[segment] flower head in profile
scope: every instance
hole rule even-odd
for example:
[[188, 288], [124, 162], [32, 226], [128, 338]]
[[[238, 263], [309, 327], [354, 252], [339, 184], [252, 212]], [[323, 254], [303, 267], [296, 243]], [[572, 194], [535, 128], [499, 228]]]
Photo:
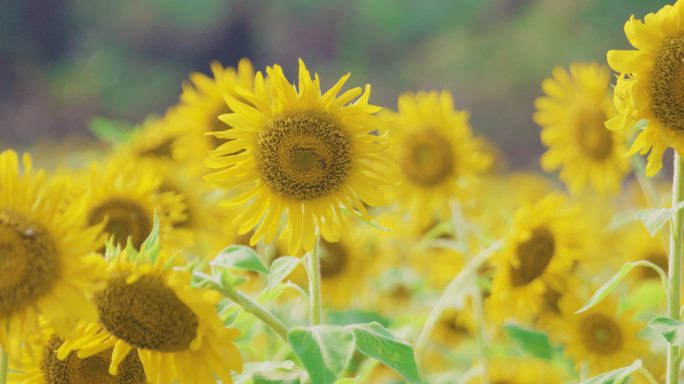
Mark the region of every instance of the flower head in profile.
[[205, 179], [222, 187], [239, 191], [236, 195], [225, 202], [229, 205], [246, 205], [245, 209], [235, 217], [235, 222], [240, 224], [239, 232], [243, 234], [255, 229], [249, 244], [255, 245], [259, 240], [273, 241], [281, 228], [281, 220], [286, 213], [286, 229], [282, 233], [288, 240], [289, 254], [296, 254], [300, 249], [311, 250], [314, 246], [317, 232], [329, 242], [339, 241], [343, 227], [343, 215], [350, 214], [369, 219], [367, 207], [380, 205], [384, 202], [378, 190], [390, 182], [391, 165], [382, 157], [385, 146], [385, 131], [382, 122], [374, 116], [381, 108], [368, 103], [371, 87], [351, 89], [339, 94], [349, 75], [345, 75], [329, 90], [322, 92], [318, 75], [312, 77], [304, 63], [300, 61], [298, 85], [293, 86], [287, 79], [279, 65], [266, 68], [267, 78], [258, 71], [254, 83], [254, 90], [238, 89], [239, 97], [226, 95], [226, 101], [233, 112], [219, 117], [228, 125], [225, 130], [214, 133], [216, 137], [228, 140], [210, 153], [207, 165], [217, 170]]

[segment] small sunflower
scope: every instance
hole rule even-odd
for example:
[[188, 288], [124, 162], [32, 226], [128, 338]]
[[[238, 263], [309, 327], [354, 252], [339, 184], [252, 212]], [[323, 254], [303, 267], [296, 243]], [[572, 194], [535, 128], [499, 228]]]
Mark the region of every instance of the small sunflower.
[[219, 138], [231, 140], [211, 151], [207, 166], [220, 170], [207, 176], [207, 180], [225, 188], [237, 188], [241, 194], [226, 201], [230, 205], [248, 204], [244, 211], [233, 220], [240, 224], [239, 233], [244, 234], [256, 228], [249, 244], [254, 245], [261, 239], [271, 243], [279, 229], [281, 216], [287, 211], [287, 226], [282, 235], [289, 239], [289, 254], [297, 254], [300, 249], [313, 250], [317, 231], [329, 242], [339, 241], [345, 212], [370, 219], [365, 205], [377, 206], [384, 203], [377, 190], [390, 182], [391, 165], [382, 157], [385, 146], [385, 136], [382, 123], [374, 115], [381, 108], [368, 104], [370, 85], [363, 91], [357, 87], [337, 96], [349, 75], [344, 76], [329, 90], [321, 94], [319, 76], [312, 78], [304, 63], [300, 61], [298, 86], [294, 87], [286, 78], [280, 66], [268, 67], [266, 80], [260, 72], [256, 74], [254, 91], [243, 89], [239, 91], [240, 99], [226, 94], [226, 101], [233, 112], [219, 117], [230, 126], [227, 130], [214, 133]]
[[160, 218], [162, 232], [162, 241], [166, 246], [170, 242], [174, 244], [179, 240], [174, 232], [173, 225], [187, 219], [183, 197], [170, 191], [160, 192], [162, 180], [151, 168], [133, 158], [121, 157], [110, 160], [106, 166], [93, 165], [90, 171], [87, 189], [81, 190], [86, 196], [84, 220], [89, 225], [104, 223], [103, 232], [107, 238], [112, 237], [115, 245], [125, 246], [129, 237], [134, 247], [139, 247], [152, 230], [155, 214]]
[[237, 87], [253, 90], [255, 73], [252, 63], [248, 59], [242, 58], [236, 68], [223, 66], [217, 62], [210, 63], [211, 76], [193, 72], [189, 77], [189, 81], [183, 83], [183, 91], [178, 105], [174, 107], [170, 113], [175, 125], [181, 129], [182, 133], [177, 154], [179, 160], [190, 164], [192, 169], [195, 164], [205, 174], [203, 165], [207, 152], [214, 149], [223, 144], [227, 140], [206, 133], [226, 130], [226, 126], [217, 118], [220, 115], [232, 112], [224, 100], [224, 94], [228, 94], [233, 97], [240, 98], [237, 92]]
[[29, 154], [23, 155], [23, 173], [16, 152], [10, 150], [0, 154], [0, 346], [16, 356], [22, 348], [21, 342], [39, 327], [38, 318], [41, 314], [62, 336], [79, 318], [95, 318], [95, 309], [86, 296], [90, 290], [89, 286], [99, 274], [96, 263], [98, 256], [94, 254], [99, 244], [99, 226], [82, 227], [80, 221], [84, 208], [82, 199], [74, 202], [64, 209], [66, 184], [59, 182], [46, 183], [44, 171], [34, 171]]
[[216, 305], [222, 297], [215, 291], [190, 287], [191, 272], [178, 270], [171, 267], [174, 262], [165, 250], [159, 250], [159, 244], [147, 240], [138, 254], [132, 247], [111, 256], [108, 261], [108, 277], [103, 288], [95, 293], [94, 299], [100, 320], [95, 323], [82, 323], [57, 350], [57, 359], [64, 360], [75, 350], [77, 357], [84, 359], [112, 349], [109, 374], [118, 375], [125, 366], [125, 360], [131, 352], [137, 352], [147, 378], [157, 384], [169, 384], [177, 382], [196, 384], [213, 382], [216, 375], [225, 383], [232, 384], [231, 371], [240, 373], [243, 365], [240, 353], [233, 343], [239, 333], [238, 329], [224, 327], [216, 312]]
[[575, 63], [570, 66], [569, 72], [560, 67], [553, 69], [553, 77], [543, 81], [544, 96], [536, 100], [537, 111], [533, 119], [542, 127], [541, 140], [549, 149], [541, 158], [542, 167], [547, 171], [554, 171], [560, 169], [560, 177], [568, 186], [571, 192], [576, 193], [582, 192], [588, 184], [600, 192], [616, 193], [628, 169], [628, 165], [624, 156], [626, 149], [626, 136], [624, 131], [611, 131], [606, 128], [604, 122], [615, 115], [615, 111], [610, 93], [610, 74], [608, 69], [596, 64], [583, 64]]
[[573, 264], [584, 256], [583, 252], [586, 248], [587, 236], [587, 226], [582, 219], [582, 213], [578, 206], [571, 204], [562, 195], [550, 194], [534, 204], [523, 207], [514, 216], [512, 227], [507, 237], [507, 246], [494, 261], [496, 268], [492, 284], [492, 293], [488, 301], [493, 317], [500, 320], [512, 316], [524, 321], [529, 320], [540, 311], [546, 291], [550, 289], [561, 289], [564, 276], [570, 272]]
[[392, 160], [399, 165], [399, 185], [392, 191], [399, 203], [413, 218], [422, 223], [431, 223], [437, 218], [445, 219], [449, 217], [449, 202], [462, 196], [465, 190], [487, 170], [492, 160], [491, 156], [485, 152], [483, 141], [473, 136], [468, 120], [468, 112], [455, 110], [451, 94], [445, 91], [440, 93], [435, 92], [414, 94], [408, 93], [401, 95], [398, 100], [398, 113], [387, 113], [387, 119], [393, 128], [390, 134]]
[[114, 376], [109, 373], [113, 349], [111, 348], [89, 357], [81, 358], [74, 352], [70, 353], [66, 358], [61, 360], [57, 358], [57, 351], [65, 341], [48, 330], [42, 335], [32, 335], [29, 347], [24, 349], [20, 360], [13, 365], [8, 378], [10, 384], [93, 384], [147, 384], [148, 382], [141, 362], [136, 351], [131, 351], [125, 356], [120, 365], [118, 374]]
[[131, 157], [148, 158], [160, 160], [174, 161], [178, 155], [173, 156], [180, 148], [179, 138], [181, 137], [182, 131], [177, 124], [173, 124], [173, 120], [168, 114], [163, 117], [148, 117], [132, 134], [128, 141], [123, 144], [117, 151]]
[[684, 28], [680, 21], [684, 16], [684, 2], [678, 1], [673, 5], [666, 5], [655, 13], [648, 14], [643, 21], [632, 17], [625, 24], [625, 34], [636, 50], [612, 50], [608, 52], [607, 57], [610, 67], [620, 74], [615, 89], [614, 102], [619, 114], [605, 123], [610, 130], [631, 130], [638, 121], [644, 120], [648, 123], [639, 133], [628, 152], [629, 155], [649, 153], [646, 174], [650, 176], [655, 175], [662, 167], [662, 157], [665, 150], [669, 147], [684, 155], [684, 79], [680, 75], [684, 66]]
[[610, 297], [586, 311], [579, 314], [574, 313], [584, 304], [574, 296], [566, 295], [560, 302], [560, 308], [562, 315], [555, 323], [550, 326], [550, 335], [565, 345], [565, 354], [573, 360], [578, 371], [583, 363], [587, 363], [591, 375], [597, 374], [629, 365], [636, 359], [645, 357], [648, 352], [648, 345], [645, 340], [640, 339], [638, 335], [645, 325], [635, 321], [633, 311], [628, 311], [618, 314], [617, 305]]

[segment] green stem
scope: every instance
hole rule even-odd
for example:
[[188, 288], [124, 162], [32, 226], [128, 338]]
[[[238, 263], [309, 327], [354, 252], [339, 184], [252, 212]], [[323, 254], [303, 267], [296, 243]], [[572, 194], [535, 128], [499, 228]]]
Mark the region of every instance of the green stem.
[[253, 315], [272, 329], [277, 334], [287, 342], [288, 328], [284, 323], [269, 311], [265, 308], [244, 294], [238, 291], [233, 291], [225, 289], [221, 289], [221, 293], [226, 297], [242, 307], [247, 312]]
[[317, 237], [315, 246], [312, 252], [308, 253], [309, 291], [311, 310], [312, 325], [318, 325], [322, 323], [322, 311], [321, 288], [320, 282], [321, 278], [320, 263], [320, 238]]
[[8, 362], [9, 360], [7, 352], [1, 347], [0, 348], [0, 384], [7, 384]]
[[472, 296], [473, 303], [472, 304], [473, 314], [476, 330], [476, 343], [478, 355], [479, 355], [481, 371], [481, 382], [484, 384], [489, 384], [488, 363], [485, 336], [485, 332], [484, 313], [482, 301], [482, 295], [479, 287], [476, 287]]
[[[680, 307], [681, 303], [680, 292], [681, 286], [682, 236], [682, 224], [684, 220], [684, 210], [679, 210], [675, 213], [671, 223], [670, 240], [670, 250], [668, 271], [669, 275], [669, 288], [668, 315], [671, 319], [680, 320]], [[672, 193], [672, 207], [676, 206], [680, 201], [684, 200], [684, 169], [681, 156], [675, 151]], [[677, 345], [668, 344], [667, 355], [667, 384], [679, 384], [679, 368], [682, 357], [680, 349]]]

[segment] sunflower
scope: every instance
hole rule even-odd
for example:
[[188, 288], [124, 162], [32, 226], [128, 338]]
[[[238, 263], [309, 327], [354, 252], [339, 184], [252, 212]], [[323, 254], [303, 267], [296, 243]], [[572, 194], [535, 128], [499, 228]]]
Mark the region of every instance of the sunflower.
[[152, 230], [155, 214], [160, 218], [162, 232], [162, 243], [176, 248], [187, 242], [188, 238], [179, 238], [172, 225], [187, 220], [183, 197], [170, 191], [160, 192], [162, 180], [156, 173], [154, 169], [132, 158], [124, 157], [112, 158], [105, 166], [92, 165], [86, 188], [79, 191], [86, 195], [84, 220], [89, 225], [104, 223], [103, 233], [107, 238], [112, 237], [115, 245], [124, 246], [129, 238], [135, 247], [139, 247]]
[[507, 245], [494, 261], [496, 268], [492, 284], [492, 295], [487, 299], [493, 318], [501, 320], [511, 316], [527, 322], [541, 310], [545, 293], [550, 289], [562, 289], [564, 276], [570, 272], [574, 263], [582, 258], [587, 245], [587, 226], [582, 219], [582, 213], [578, 205], [570, 204], [564, 196], [557, 194], [550, 194], [534, 204], [523, 207], [514, 216], [512, 227], [506, 239]]
[[614, 103], [619, 113], [605, 124], [610, 130], [631, 130], [638, 121], [644, 120], [648, 123], [639, 133], [628, 152], [628, 155], [649, 153], [646, 171], [647, 176], [655, 175], [662, 168], [662, 156], [667, 147], [671, 147], [681, 154], [684, 152], [684, 81], [679, 74], [683, 70], [684, 54], [684, 29], [680, 22], [684, 17], [684, 2], [679, 1], [672, 5], [666, 5], [654, 14], [648, 14], [643, 21], [632, 17], [625, 25], [625, 34], [636, 50], [612, 50], [608, 52], [607, 57], [610, 67], [620, 74], [615, 89]]
[[469, 117], [467, 111], [455, 111], [451, 94], [445, 91], [440, 93], [435, 92], [414, 94], [408, 93], [401, 95], [398, 100], [398, 113], [386, 113], [387, 120], [393, 129], [390, 134], [392, 160], [399, 165], [399, 185], [392, 189], [394, 197], [412, 218], [423, 224], [433, 222], [435, 218], [444, 219], [449, 218], [449, 202], [458, 198], [477, 180], [479, 175], [487, 170], [491, 162], [491, 156], [484, 151], [484, 143], [473, 135], [468, 121]]
[[83, 200], [75, 201], [64, 210], [66, 185], [62, 181], [46, 182], [44, 171], [33, 171], [30, 155], [23, 155], [23, 173], [20, 169], [18, 154], [10, 150], [0, 153], [0, 339], [0, 346], [16, 357], [24, 339], [38, 328], [38, 316], [43, 315], [51, 326], [62, 336], [80, 318], [95, 318], [95, 309], [86, 296], [90, 290], [89, 286], [100, 273], [97, 268], [98, 256], [93, 254], [98, 249], [100, 226], [82, 227], [80, 221], [84, 209]]
[[587, 363], [591, 376], [631, 364], [635, 359], [644, 357], [648, 352], [648, 345], [646, 341], [638, 337], [639, 332], [646, 326], [635, 320], [633, 311], [628, 311], [618, 314], [616, 302], [609, 298], [605, 299], [597, 305], [582, 313], [574, 314], [584, 304], [573, 295], [566, 295], [560, 302], [561, 317], [557, 319], [555, 323], [550, 326], [550, 335], [565, 346], [565, 355], [573, 360], [578, 371], [583, 363]]
[[[506, 384], [561, 384], [566, 382], [567, 378], [563, 370], [543, 360], [528, 358], [498, 358], [489, 363], [488, 368], [488, 381], [493, 384], [505, 383]], [[477, 384], [482, 382], [481, 378], [478, 376], [466, 382], [469, 384]]]
[[131, 246], [108, 257], [108, 277], [103, 288], [95, 293], [94, 298], [100, 321], [92, 323], [81, 323], [57, 350], [57, 358], [64, 361], [72, 352], [77, 351], [77, 357], [84, 359], [112, 349], [109, 374], [118, 375], [131, 351], [137, 352], [147, 378], [158, 384], [183, 383], [214, 383], [214, 374], [225, 383], [232, 383], [231, 371], [240, 372], [243, 364], [239, 352], [233, 343], [239, 333], [238, 329], [224, 327], [216, 312], [216, 305], [222, 297], [215, 291], [191, 287], [191, 271], [172, 269], [174, 261], [164, 249], [159, 250], [159, 244], [148, 240], [138, 253]]
[[[623, 257], [623, 262], [627, 261], [630, 262], [641, 260], [649, 261], [660, 267], [663, 271], [668, 272], [668, 247], [667, 240], [661, 234], [651, 237], [645, 227], [640, 223], [635, 223], [623, 231], [619, 235], [618, 249]], [[639, 281], [650, 280], [660, 281], [660, 275], [650, 268], [639, 268], [632, 273]]]
[[628, 169], [628, 165], [623, 155], [626, 150], [626, 136], [624, 131], [609, 131], [603, 123], [615, 115], [615, 111], [610, 93], [610, 74], [608, 69], [594, 63], [590, 64], [573, 63], [570, 68], [569, 72], [559, 66], [553, 70], [553, 77], [543, 81], [545, 96], [537, 99], [535, 103], [537, 110], [533, 119], [542, 127], [541, 138], [548, 150], [541, 158], [541, 164], [545, 171], [554, 171], [560, 169], [560, 177], [568, 186], [571, 192], [576, 193], [582, 192], [588, 183], [599, 192], [616, 193]]
[[64, 360], [57, 359], [57, 351], [65, 341], [49, 330], [45, 330], [43, 335], [32, 335], [29, 339], [29, 347], [24, 349], [20, 360], [13, 365], [8, 378], [10, 384], [64, 384], [68, 383], [81, 384], [97, 383], [102, 384], [148, 384], [142, 364], [136, 351], [130, 351], [121, 362], [118, 374], [115, 376], [110, 374], [108, 370], [111, 360], [113, 348], [111, 348], [89, 357], [81, 358], [74, 352], [70, 353]]
[[382, 122], [373, 115], [381, 108], [368, 104], [370, 85], [363, 91], [357, 87], [337, 96], [349, 75], [344, 76], [329, 90], [321, 94], [319, 77], [312, 78], [304, 63], [300, 60], [298, 87], [292, 87], [279, 65], [266, 68], [268, 76], [265, 80], [260, 72], [255, 76], [255, 90], [241, 89], [239, 99], [226, 94], [226, 101], [233, 112], [219, 117], [231, 128], [214, 134], [219, 138], [231, 140], [211, 151], [207, 166], [220, 170], [207, 176], [207, 180], [225, 188], [236, 188], [243, 192], [225, 202], [230, 205], [248, 204], [242, 213], [235, 217], [234, 222], [241, 223], [238, 233], [243, 234], [257, 228], [249, 243], [254, 246], [261, 238], [270, 243], [278, 232], [281, 216], [287, 210], [287, 226], [281, 235], [289, 239], [289, 254], [297, 254], [300, 249], [313, 250], [317, 232], [328, 242], [338, 241], [341, 235], [345, 213], [370, 219], [365, 205], [377, 206], [385, 203], [377, 191], [389, 182], [392, 166], [382, 157], [385, 146], [385, 135]]
[[131, 157], [147, 158], [172, 161], [176, 159], [175, 153], [180, 150], [180, 145], [179, 140], [183, 132], [179, 125], [175, 124], [172, 118], [168, 114], [163, 117], [150, 117], [145, 120], [142, 125], [134, 131], [129, 139], [119, 147], [117, 151]]
[[182, 133], [179, 142], [179, 147], [176, 153], [179, 160], [190, 164], [192, 169], [206, 173], [203, 165], [207, 152], [223, 144], [225, 140], [206, 133], [225, 130], [226, 126], [218, 119], [219, 115], [232, 112], [224, 100], [224, 94], [228, 94], [233, 97], [240, 98], [237, 92], [237, 87], [253, 90], [255, 74], [253, 66], [248, 59], [242, 58], [236, 68], [230, 67], [224, 67], [218, 62], [210, 63], [211, 77], [200, 73], [192, 73], [189, 77], [189, 81], [183, 83], [183, 90], [178, 104], [169, 112], [175, 125], [181, 129]]

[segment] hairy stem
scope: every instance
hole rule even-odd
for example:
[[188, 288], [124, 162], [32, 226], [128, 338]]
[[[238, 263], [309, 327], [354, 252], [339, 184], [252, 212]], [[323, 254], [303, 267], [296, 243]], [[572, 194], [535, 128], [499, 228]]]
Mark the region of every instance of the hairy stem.
[[286, 341], [287, 341], [288, 328], [284, 323], [269, 311], [246, 295], [238, 291], [230, 291], [232, 290], [221, 289], [221, 293], [227, 298], [239, 305], [247, 312], [253, 315], [269, 327], [277, 334]]
[[318, 325], [322, 323], [322, 311], [321, 288], [320, 282], [321, 278], [320, 263], [320, 238], [317, 237], [314, 249], [308, 256], [308, 265], [309, 287], [311, 318], [312, 325]]
[[[682, 238], [682, 224], [684, 220], [684, 210], [680, 209], [673, 216], [670, 228], [670, 249], [668, 270], [669, 284], [668, 317], [675, 320], [680, 320], [680, 310], [681, 300], [680, 296], [681, 284]], [[684, 199], [684, 169], [681, 156], [675, 150], [672, 194], [672, 206], [675, 206]], [[669, 344], [667, 351], [667, 384], [679, 384], [679, 368], [681, 360], [681, 351], [679, 347], [675, 345]]]

